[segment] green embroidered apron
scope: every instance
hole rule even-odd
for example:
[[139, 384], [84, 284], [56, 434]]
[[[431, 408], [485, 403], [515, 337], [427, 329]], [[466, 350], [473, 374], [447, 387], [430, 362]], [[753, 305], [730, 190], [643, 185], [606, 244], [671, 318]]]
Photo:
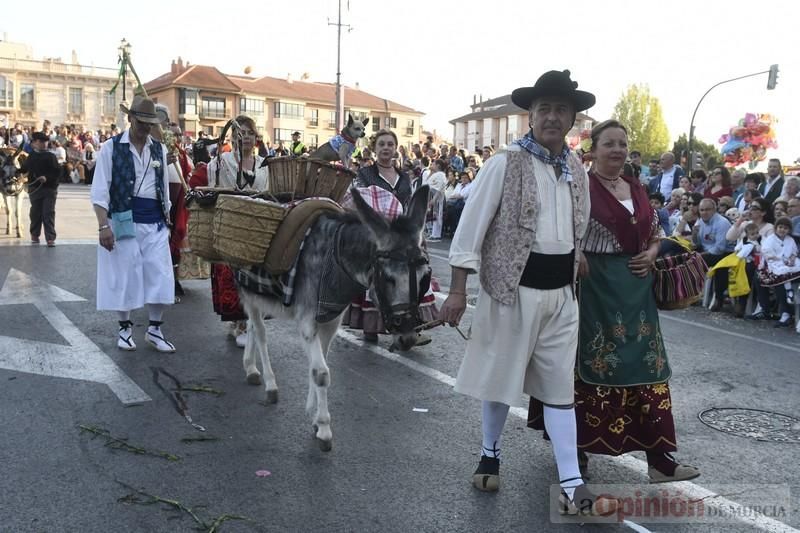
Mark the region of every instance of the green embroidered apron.
[[662, 383], [670, 378], [671, 372], [663, 342], [653, 290], [653, 273], [644, 278], [634, 277], [627, 265], [632, 256], [626, 255], [586, 254], [590, 269], [589, 278], [580, 281], [580, 329], [577, 368], [580, 379], [586, 383], [615, 387]]

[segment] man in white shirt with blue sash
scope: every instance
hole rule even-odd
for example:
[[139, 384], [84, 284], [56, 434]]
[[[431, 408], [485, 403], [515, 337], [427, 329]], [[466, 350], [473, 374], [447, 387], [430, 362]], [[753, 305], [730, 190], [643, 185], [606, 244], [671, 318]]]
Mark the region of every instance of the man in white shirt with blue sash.
[[175, 347], [165, 339], [161, 327], [165, 306], [174, 303], [174, 280], [169, 245], [169, 202], [166, 148], [150, 136], [151, 127], [159, 122], [153, 101], [136, 95], [129, 109], [121, 105], [122, 111], [128, 114], [131, 128], [104, 143], [98, 155], [91, 192], [91, 199], [99, 226], [99, 245], [97, 251], [97, 310], [117, 311], [119, 321], [118, 348], [128, 351], [136, 350], [129, 313], [147, 304], [150, 322], [144, 340], [160, 352], [175, 352]]

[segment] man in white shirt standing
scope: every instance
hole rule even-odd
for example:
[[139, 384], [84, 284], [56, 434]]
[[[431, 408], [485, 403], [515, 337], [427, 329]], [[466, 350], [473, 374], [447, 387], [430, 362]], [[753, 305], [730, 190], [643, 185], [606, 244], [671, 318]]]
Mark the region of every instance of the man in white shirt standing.
[[91, 199], [99, 226], [99, 245], [97, 251], [97, 310], [117, 311], [119, 321], [118, 348], [128, 351], [135, 350], [130, 312], [147, 304], [150, 323], [144, 340], [160, 352], [175, 352], [175, 346], [165, 339], [161, 327], [164, 308], [175, 302], [174, 281], [169, 245], [169, 214], [170, 208], [166, 148], [150, 136], [151, 127], [159, 122], [153, 101], [136, 95], [129, 110], [121, 104], [120, 109], [128, 115], [131, 128], [104, 143], [98, 155], [91, 192]]
[[561, 488], [560, 502], [572, 512], [580, 504], [584, 513], [605, 515], [616, 511], [617, 501], [606, 496], [595, 496], [588, 490], [579, 472], [577, 456], [577, 434], [574, 405], [574, 369], [578, 338], [578, 308], [574, 290], [582, 239], [586, 232], [590, 211], [588, 178], [580, 160], [565, 144], [565, 136], [574, 124], [576, 114], [595, 104], [595, 95], [578, 89], [568, 70], [546, 72], [533, 86], [516, 89], [510, 98], [518, 106], [529, 111], [531, 132], [488, 160], [468, 199], [450, 249], [451, 291], [440, 312], [440, 319], [457, 326], [466, 308], [466, 280], [469, 273], [480, 271], [480, 291], [473, 319], [472, 332], [456, 382], [455, 391], [481, 399], [483, 440], [480, 461], [471, 481], [479, 491], [498, 491], [501, 436], [510, 405], [520, 405], [524, 392], [544, 403], [544, 423], [553, 447]]

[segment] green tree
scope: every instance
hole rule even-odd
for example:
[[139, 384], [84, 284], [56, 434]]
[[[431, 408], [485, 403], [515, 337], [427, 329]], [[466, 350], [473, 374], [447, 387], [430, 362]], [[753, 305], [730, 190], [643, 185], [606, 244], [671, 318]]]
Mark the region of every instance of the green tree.
[[668, 148], [669, 138], [668, 130], [662, 114], [660, 102], [656, 97], [651, 95], [648, 86], [630, 85], [614, 107], [613, 118], [621, 122], [628, 130], [629, 149], [641, 151], [643, 161], [647, 161], [651, 158], [657, 158]]
[[[696, 138], [693, 141], [693, 151], [702, 155], [700, 162], [704, 170], [710, 169], [722, 162], [722, 158], [720, 150], [713, 144], [706, 143]], [[681, 134], [677, 141], [673, 145], [672, 151], [675, 155], [677, 161], [685, 168], [689, 169], [688, 156], [688, 139], [686, 134]]]

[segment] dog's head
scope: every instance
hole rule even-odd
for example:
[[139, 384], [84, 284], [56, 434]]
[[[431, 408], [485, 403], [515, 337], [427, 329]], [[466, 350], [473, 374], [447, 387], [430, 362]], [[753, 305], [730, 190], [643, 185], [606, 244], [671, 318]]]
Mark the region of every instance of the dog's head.
[[348, 114], [348, 121], [343, 131], [347, 136], [353, 139], [357, 139], [365, 137], [366, 133], [366, 127], [369, 122], [369, 116], [362, 121], [355, 121], [352, 116], [353, 115]]

